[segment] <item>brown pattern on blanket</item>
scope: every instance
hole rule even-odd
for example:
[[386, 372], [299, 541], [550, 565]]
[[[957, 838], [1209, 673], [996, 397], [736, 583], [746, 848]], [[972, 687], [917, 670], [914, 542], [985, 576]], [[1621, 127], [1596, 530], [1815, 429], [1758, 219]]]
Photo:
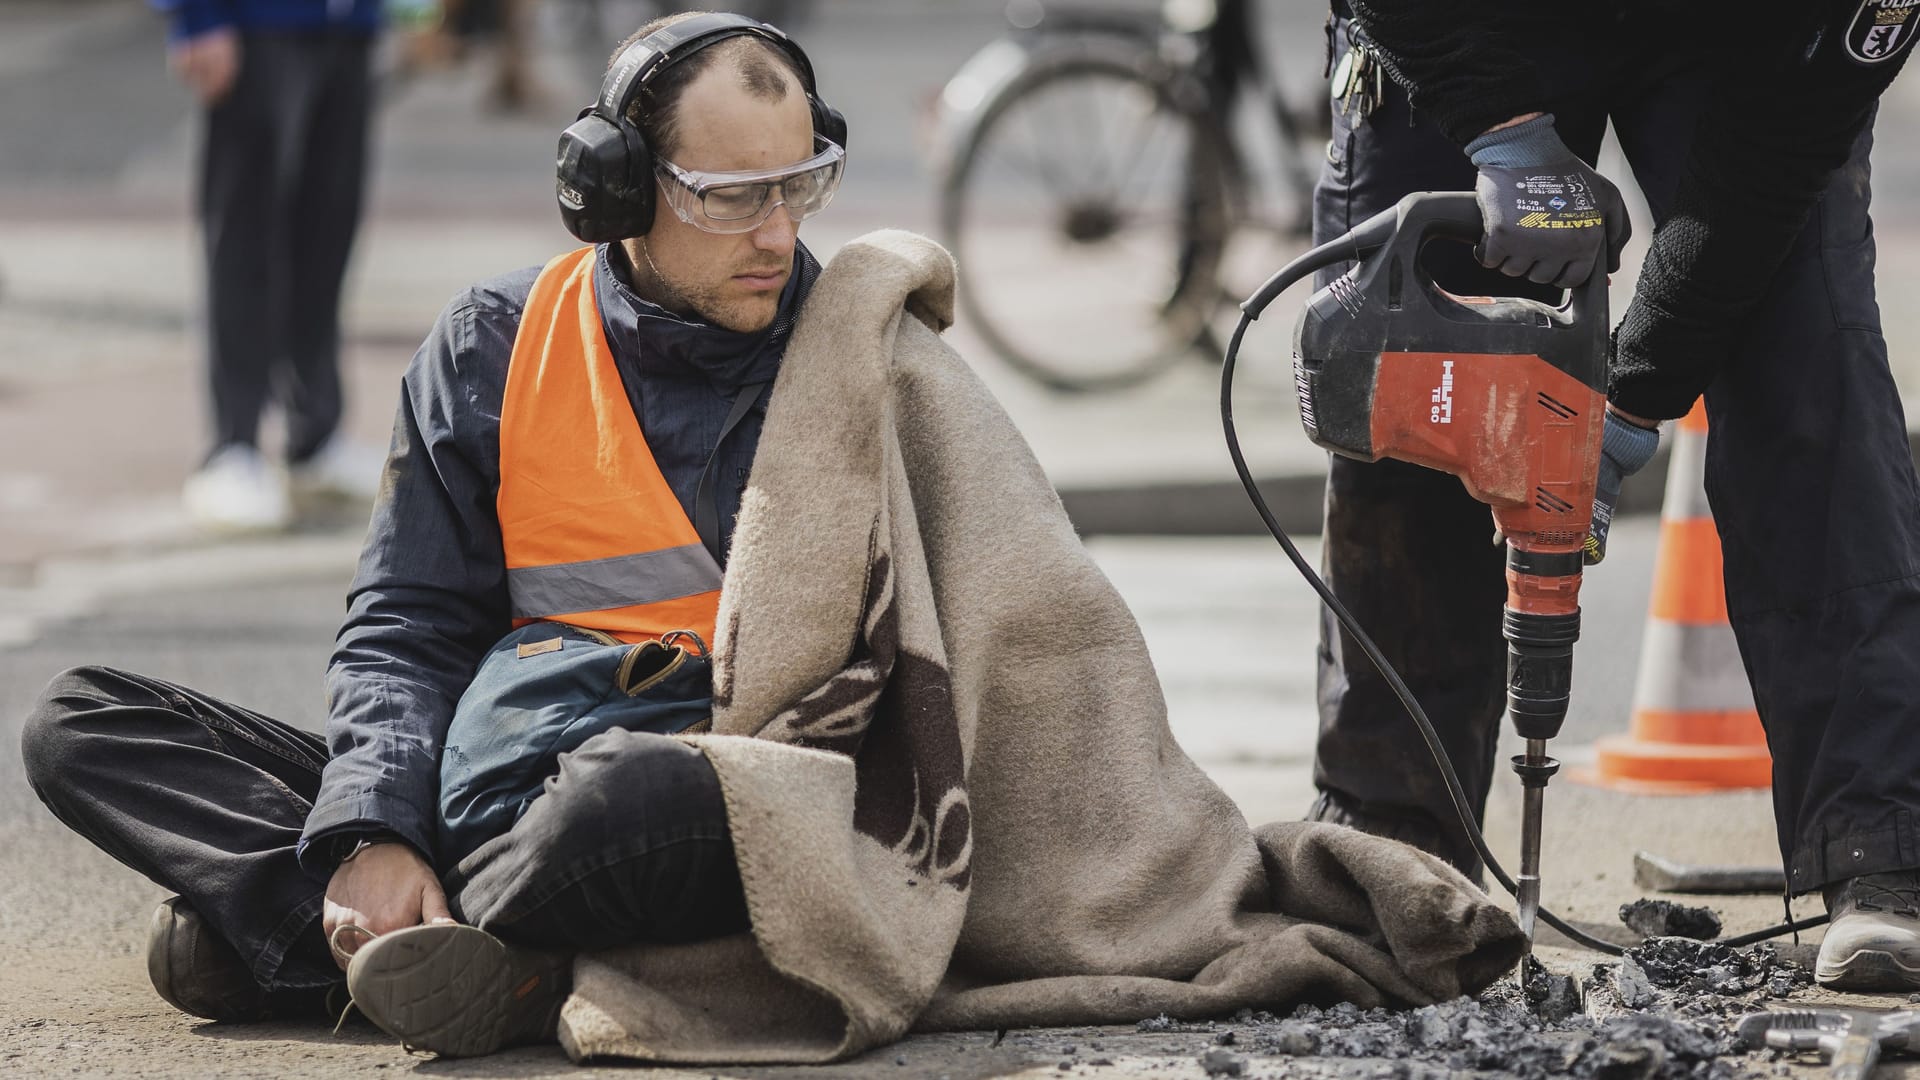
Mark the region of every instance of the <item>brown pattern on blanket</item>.
[[861, 753], [875, 709], [888, 682], [899, 650], [899, 616], [892, 584], [891, 560], [882, 552], [870, 562], [861, 632], [845, 665], [799, 701], [785, 709], [768, 727], [798, 745], [858, 758]]
[[845, 667], [779, 716], [774, 727], [788, 732], [796, 744], [851, 756], [856, 762], [855, 830], [899, 853], [910, 867], [929, 878], [964, 889], [970, 880], [971, 820], [964, 783], [963, 753], [948, 673], [941, 663], [901, 649], [898, 603], [889, 556], [876, 550], [869, 568], [862, 630]]
[[[869, 732], [866, 750], [856, 761], [855, 828], [898, 851], [914, 869], [940, 882], [965, 890], [970, 881], [971, 846], [971, 815], [965, 787], [963, 753], [947, 670], [937, 663], [902, 650], [877, 712], [881, 718]], [[900, 769], [901, 762], [911, 762], [911, 769]]]

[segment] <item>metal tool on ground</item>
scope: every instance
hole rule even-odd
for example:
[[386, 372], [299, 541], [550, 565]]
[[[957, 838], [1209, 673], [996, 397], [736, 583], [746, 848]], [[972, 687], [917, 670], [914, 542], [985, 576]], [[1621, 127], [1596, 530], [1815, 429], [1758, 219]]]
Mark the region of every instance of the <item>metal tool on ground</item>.
[[[1472, 193], [1413, 193], [1343, 236], [1305, 252], [1275, 273], [1246, 302], [1224, 357], [1221, 402], [1224, 433], [1237, 473], [1269, 531], [1407, 708], [1434, 756], [1469, 837], [1493, 877], [1517, 898], [1521, 926], [1531, 942], [1536, 917], [1585, 947], [1615, 955], [1621, 948], [1575, 929], [1540, 907], [1540, 847], [1544, 789], [1559, 765], [1545, 750], [1564, 722], [1570, 696], [1572, 647], [1579, 633], [1578, 594], [1602, 441], [1608, 329], [1606, 279], [1598, 272], [1559, 308], [1521, 297], [1454, 297], [1432, 281], [1419, 258], [1429, 240], [1478, 241], [1484, 226]], [[1280, 528], [1244, 461], [1231, 414], [1236, 356], [1249, 325], [1286, 289], [1317, 270], [1352, 261], [1355, 265], [1309, 298], [1294, 331], [1294, 371], [1305, 432], [1317, 445], [1358, 460], [1398, 459], [1457, 475], [1471, 494], [1489, 505], [1508, 546], [1508, 593], [1503, 629], [1509, 647], [1508, 710], [1526, 749], [1511, 762], [1523, 785], [1521, 877], [1516, 884], [1489, 851], [1463, 789], [1425, 712], [1377, 647]]]
[[1641, 888], [1655, 891], [1679, 893], [1779, 895], [1785, 888], [1785, 872], [1777, 867], [1754, 867], [1684, 864], [1651, 852], [1637, 850], [1633, 857], [1634, 882]]
[[1885, 1014], [1855, 1013], [1830, 1009], [1806, 1009], [1755, 1012], [1742, 1017], [1737, 1023], [1736, 1032], [1747, 1044], [1795, 1053], [1816, 1053], [1830, 1064], [1829, 1075], [1839, 1080], [1862, 1080], [1870, 1074], [1884, 1051], [1909, 1052], [1920, 1051], [1920, 1014], [1908, 1009]]

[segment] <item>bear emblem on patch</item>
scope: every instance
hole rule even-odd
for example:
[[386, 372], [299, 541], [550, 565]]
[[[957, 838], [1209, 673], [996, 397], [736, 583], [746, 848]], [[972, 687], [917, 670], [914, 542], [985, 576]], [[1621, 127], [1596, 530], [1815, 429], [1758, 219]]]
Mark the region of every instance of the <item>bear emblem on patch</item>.
[[1847, 52], [1855, 60], [1862, 63], [1880, 63], [1893, 57], [1907, 47], [1920, 29], [1920, 0], [1863, 0], [1847, 29], [1845, 40]]

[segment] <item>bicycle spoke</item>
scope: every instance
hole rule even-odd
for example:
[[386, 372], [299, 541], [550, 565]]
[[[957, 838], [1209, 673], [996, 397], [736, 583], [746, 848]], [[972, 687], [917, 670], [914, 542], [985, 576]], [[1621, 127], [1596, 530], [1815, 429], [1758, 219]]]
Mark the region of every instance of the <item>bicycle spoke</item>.
[[1106, 194], [1098, 191], [1103, 177], [1110, 176], [1115, 163], [1102, 152], [1105, 148], [1104, 132], [1106, 127], [1100, 102], [1106, 96], [1099, 93], [1100, 82], [1088, 82], [1077, 96], [1081, 103], [1076, 113], [1082, 122], [1079, 126], [1083, 150], [1080, 160], [1086, 163], [1089, 174], [1089, 188], [1095, 189], [1096, 198]]
[[[1120, 174], [1112, 197], [1118, 202], [1126, 196], [1129, 178], [1139, 174], [1138, 164], [1150, 160], [1149, 150], [1156, 147], [1172, 147], [1182, 142], [1182, 138], [1191, 139], [1192, 135], [1178, 130], [1183, 126], [1157, 106], [1145, 115], [1144, 130], [1131, 142], [1125, 158], [1137, 165]], [[1165, 165], [1175, 154], [1184, 151], [1183, 147], [1178, 150], [1164, 151], [1159, 158], [1160, 167], [1147, 169], [1144, 174], [1149, 180], [1141, 189], [1139, 202], [1146, 203], [1155, 193], [1152, 183], [1153, 178], [1162, 175]], [[1156, 138], [1154, 134], [1166, 131], [1171, 126], [1175, 134], [1166, 138]]]
[[1022, 112], [1027, 131], [1028, 143], [1034, 150], [1033, 158], [1042, 179], [1061, 202], [1071, 201], [1075, 192], [1075, 184], [1057, 168], [1050, 168], [1048, 163], [1054, 160], [1047, 150], [1049, 139], [1047, 132], [1036, 126], [1035, 111]]
[[1097, 105], [1092, 104], [1093, 91], [1090, 85], [1066, 85], [1056, 89], [1053, 100], [1056, 112], [1061, 114], [1053, 125], [1056, 143], [1067, 150], [1066, 159], [1074, 165], [1076, 176], [1081, 182], [1076, 185], [1076, 195], [1082, 197], [1095, 196], [1103, 164], [1097, 160], [1098, 138], [1098, 124], [1087, 122], [1090, 111], [1097, 112]]

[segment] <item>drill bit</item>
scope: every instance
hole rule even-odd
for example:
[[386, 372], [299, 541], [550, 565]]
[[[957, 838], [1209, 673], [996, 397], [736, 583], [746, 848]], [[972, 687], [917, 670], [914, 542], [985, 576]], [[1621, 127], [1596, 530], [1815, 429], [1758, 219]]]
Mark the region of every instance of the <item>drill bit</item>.
[[[1539, 877], [1544, 784], [1524, 786], [1521, 829], [1521, 857], [1517, 892], [1518, 922], [1531, 947], [1540, 899], [1541, 882]], [[1544, 740], [1526, 740], [1528, 765], [1536, 764], [1544, 754]]]
[[1526, 739], [1526, 754], [1513, 757], [1511, 764], [1523, 783], [1520, 872], [1516, 881], [1517, 919], [1531, 949], [1540, 902], [1541, 887], [1540, 866], [1544, 791], [1548, 780], [1558, 769], [1558, 761], [1546, 755], [1546, 739]]

